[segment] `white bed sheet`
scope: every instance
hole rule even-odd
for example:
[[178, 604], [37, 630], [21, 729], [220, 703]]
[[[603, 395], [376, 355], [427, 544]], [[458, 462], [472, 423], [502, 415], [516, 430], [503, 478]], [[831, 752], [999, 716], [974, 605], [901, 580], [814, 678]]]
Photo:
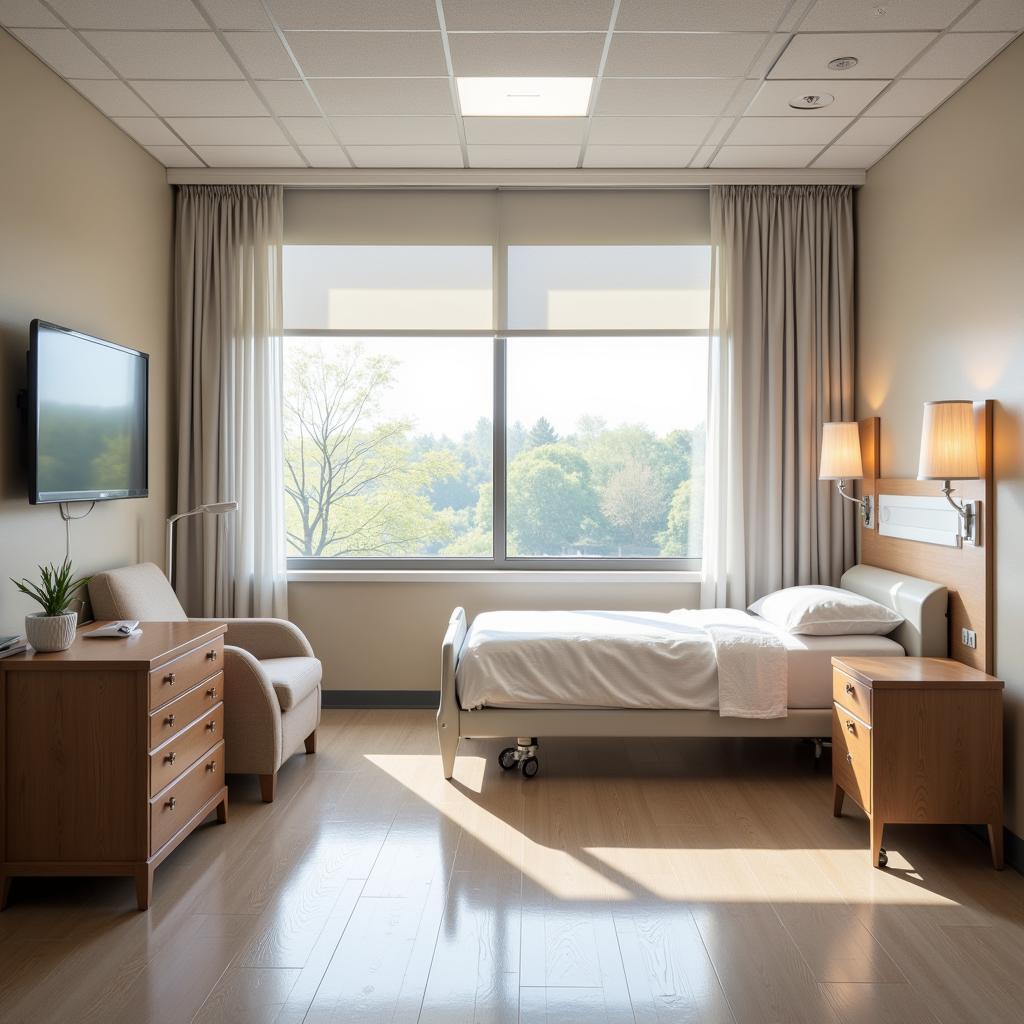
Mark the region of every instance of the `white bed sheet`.
[[757, 628], [778, 638], [786, 652], [788, 708], [815, 709], [831, 707], [831, 657], [838, 655], [902, 655], [904, 649], [890, 638], [877, 636], [794, 636], [758, 617], [728, 609], [708, 611], [682, 610], [666, 613], [623, 611], [507, 611], [478, 614], [468, 632], [457, 669], [456, 682], [460, 706], [466, 710], [484, 707], [524, 709], [624, 708], [718, 711], [718, 681], [713, 643], [700, 622], [734, 623]]

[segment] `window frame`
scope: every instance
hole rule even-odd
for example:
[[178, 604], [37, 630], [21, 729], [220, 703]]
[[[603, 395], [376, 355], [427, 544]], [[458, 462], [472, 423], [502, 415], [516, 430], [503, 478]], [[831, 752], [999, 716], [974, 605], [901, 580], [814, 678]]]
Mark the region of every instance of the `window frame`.
[[[491, 339], [493, 348], [492, 477], [493, 494], [492, 555], [468, 557], [404, 556], [361, 558], [338, 556], [308, 556], [287, 554], [288, 572], [359, 572], [436, 573], [440, 572], [523, 573], [563, 572], [570, 573], [700, 573], [702, 564], [701, 558], [588, 556], [580, 557], [516, 557], [507, 555], [507, 340], [521, 338], [711, 338], [711, 327], [705, 328], [653, 329], [589, 329], [398, 330], [295, 328], [283, 330], [284, 338], [468, 338]], [[495, 320], [501, 324], [507, 324], [507, 245], [495, 245], [493, 259]]]

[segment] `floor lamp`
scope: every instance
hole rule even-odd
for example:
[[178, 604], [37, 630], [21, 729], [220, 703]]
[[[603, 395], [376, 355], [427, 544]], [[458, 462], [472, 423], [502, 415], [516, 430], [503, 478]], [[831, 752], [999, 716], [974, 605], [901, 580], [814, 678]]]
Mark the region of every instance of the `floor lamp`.
[[203, 504], [190, 511], [168, 517], [166, 527], [166, 572], [168, 580], [173, 588], [173, 561], [174, 527], [178, 520], [199, 514], [223, 515], [238, 509], [240, 504], [236, 501], [229, 501], [225, 502]]

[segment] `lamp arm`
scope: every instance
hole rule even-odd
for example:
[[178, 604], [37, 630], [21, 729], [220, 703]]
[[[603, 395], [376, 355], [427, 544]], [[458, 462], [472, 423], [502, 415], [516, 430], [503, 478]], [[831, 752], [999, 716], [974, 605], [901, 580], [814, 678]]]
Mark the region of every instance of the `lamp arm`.
[[942, 493], [958, 515], [962, 523], [962, 535], [965, 540], [977, 544], [974, 525], [975, 513], [973, 505], [967, 505], [954, 499], [952, 495], [954, 489], [951, 485], [951, 481], [947, 479], [943, 481]]
[[176, 514], [167, 518], [166, 525], [165, 556], [166, 562], [165, 571], [169, 582], [173, 585], [173, 564], [174, 526], [178, 520], [199, 514], [201, 510], [197, 508], [187, 512]]
[[858, 505], [864, 522], [867, 527], [872, 528], [873, 510], [873, 502], [872, 498], [866, 495], [860, 498], [854, 496], [847, 493], [845, 489], [846, 483], [846, 479], [841, 479], [837, 481], [837, 490], [840, 496], [846, 500]]

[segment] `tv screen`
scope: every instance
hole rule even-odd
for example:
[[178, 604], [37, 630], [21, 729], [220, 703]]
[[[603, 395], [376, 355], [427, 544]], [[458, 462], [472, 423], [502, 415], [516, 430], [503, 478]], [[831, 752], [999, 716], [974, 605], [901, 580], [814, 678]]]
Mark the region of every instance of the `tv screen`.
[[31, 324], [29, 359], [29, 414], [30, 502], [37, 503], [141, 497], [148, 495], [148, 356], [143, 353], [36, 319]]

